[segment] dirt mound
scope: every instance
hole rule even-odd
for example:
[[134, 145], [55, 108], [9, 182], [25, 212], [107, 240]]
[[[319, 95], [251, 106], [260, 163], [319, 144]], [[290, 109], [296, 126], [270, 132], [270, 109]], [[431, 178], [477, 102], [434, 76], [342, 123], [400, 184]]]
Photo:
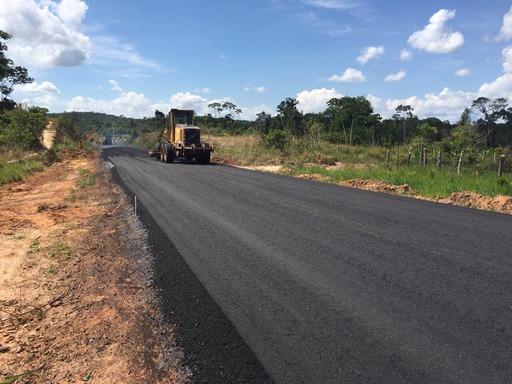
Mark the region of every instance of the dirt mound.
[[295, 176], [298, 178], [309, 180], [312, 180], [324, 182], [328, 182], [329, 180], [330, 179], [326, 176], [320, 174], [316, 174], [314, 173], [312, 174], [302, 174]]
[[393, 193], [402, 194], [413, 194], [414, 192], [411, 187], [407, 184], [399, 185], [391, 185], [379, 180], [376, 181], [372, 180], [353, 179], [339, 183], [339, 185], [368, 190], [379, 192]]
[[471, 192], [465, 191], [461, 192], [452, 193], [448, 199], [444, 199], [440, 198], [439, 201], [446, 202], [447, 200], [455, 205], [480, 209], [489, 210], [512, 214], [512, 197], [508, 196], [504, 196], [488, 197]]
[[415, 192], [408, 184], [398, 185], [392, 185], [388, 184], [383, 181], [366, 180], [358, 179], [353, 179], [339, 183], [339, 185], [379, 192], [390, 193], [410, 196], [422, 199], [430, 200], [445, 204], [452, 204], [454, 205], [498, 212], [512, 214], [512, 197], [508, 196], [487, 197], [480, 194], [466, 191], [453, 193], [448, 197], [440, 197], [433, 199], [428, 199], [419, 196], [415, 196]]

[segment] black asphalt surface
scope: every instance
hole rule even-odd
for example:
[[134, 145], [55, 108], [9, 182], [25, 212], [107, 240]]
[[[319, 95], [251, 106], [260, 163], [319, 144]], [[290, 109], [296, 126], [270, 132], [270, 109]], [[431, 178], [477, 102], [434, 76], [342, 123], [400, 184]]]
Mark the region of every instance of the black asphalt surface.
[[139, 203], [139, 213], [148, 230], [155, 257], [156, 279], [169, 320], [176, 323], [179, 343], [189, 355], [196, 382], [234, 382], [320, 383], [512, 383], [512, 216], [457, 207], [218, 165], [200, 165], [185, 163], [164, 164], [137, 150], [124, 148], [103, 148], [103, 158], [111, 164], [113, 175]]

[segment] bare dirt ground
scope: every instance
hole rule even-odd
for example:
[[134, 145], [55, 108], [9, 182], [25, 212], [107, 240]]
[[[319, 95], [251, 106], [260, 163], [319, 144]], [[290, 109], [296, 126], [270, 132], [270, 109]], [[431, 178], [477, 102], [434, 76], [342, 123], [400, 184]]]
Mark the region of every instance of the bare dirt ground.
[[69, 152], [62, 160], [44, 171], [19, 182], [0, 186], [0, 383], [11, 383], [19, 375], [16, 383], [182, 383], [188, 381], [187, 369], [181, 363], [182, 355], [173, 344], [172, 327], [162, 321], [157, 302], [151, 291], [151, 262], [149, 253], [145, 246], [145, 234], [129, 206], [110, 180], [108, 173], [100, 163], [97, 153]]

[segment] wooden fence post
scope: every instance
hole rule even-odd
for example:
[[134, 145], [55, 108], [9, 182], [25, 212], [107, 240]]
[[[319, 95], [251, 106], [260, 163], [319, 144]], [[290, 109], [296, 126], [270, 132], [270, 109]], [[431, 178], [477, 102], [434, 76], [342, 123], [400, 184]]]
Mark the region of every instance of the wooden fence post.
[[506, 155], [501, 155], [500, 157], [500, 161], [498, 167], [498, 176], [502, 176], [503, 170], [505, 166]]
[[389, 150], [387, 150], [386, 159], [386, 163], [389, 167], [390, 158], [390, 155], [391, 151]]
[[438, 169], [441, 169], [442, 165], [442, 155], [441, 151], [438, 151], [437, 156], [437, 165]]
[[412, 147], [409, 147], [408, 150], [408, 154], [407, 165], [409, 168], [410, 164], [410, 163], [412, 155]]
[[457, 173], [459, 176], [460, 172], [461, 165], [463, 154], [464, 154], [464, 150], [462, 150], [460, 154], [459, 160], [458, 162]]

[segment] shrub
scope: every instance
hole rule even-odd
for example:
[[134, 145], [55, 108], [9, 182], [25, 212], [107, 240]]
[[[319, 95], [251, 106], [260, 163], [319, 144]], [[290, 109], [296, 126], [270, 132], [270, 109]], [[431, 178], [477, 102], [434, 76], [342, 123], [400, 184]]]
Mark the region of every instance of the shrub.
[[289, 140], [287, 135], [284, 131], [278, 130], [272, 130], [267, 134], [265, 135], [264, 140], [264, 145], [269, 148], [279, 149], [280, 150], [284, 150]]

